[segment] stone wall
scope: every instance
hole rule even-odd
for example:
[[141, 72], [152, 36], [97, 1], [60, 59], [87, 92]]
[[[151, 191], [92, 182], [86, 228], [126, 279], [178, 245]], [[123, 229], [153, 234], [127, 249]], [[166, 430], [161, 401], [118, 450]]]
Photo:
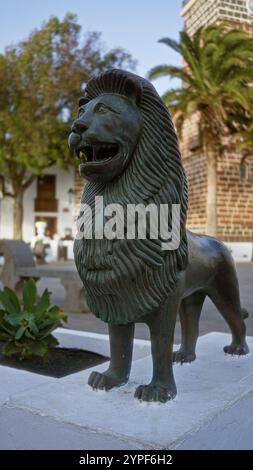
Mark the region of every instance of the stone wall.
[[[250, 156], [245, 160], [242, 169], [242, 163], [243, 159], [241, 150], [231, 145], [222, 155], [217, 158], [217, 222], [218, 230], [217, 237], [225, 241], [238, 242], [238, 241], [249, 242], [253, 241], [253, 156]], [[185, 123], [180, 141], [180, 147], [184, 166], [188, 180], [189, 192], [189, 205], [187, 223], [189, 229], [199, 233], [206, 233], [206, 213], [207, 191], [207, 160], [204, 152], [202, 146], [198, 147], [198, 141], [201, 146], [201, 137], [197, 137], [198, 131], [197, 120], [196, 115], [192, 120]]]
[[219, 5], [219, 17], [221, 20], [237, 22], [245, 24], [249, 24], [252, 28], [253, 16], [247, 9], [247, 0], [216, 0]]
[[[217, 213], [218, 237], [224, 241], [233, 242], [253, 242], [253, 157], [248, 157], [245, 161], [244, 175], [241, 174], [242, 153], [239, 148], [234, 148], [228, 141], [227, 148], [217, 162]], [[198, 128], [198, 118], [196, 115], [185, 123], [180, 141], [181, 152], [189, 184], [189, 197], [188, 228], [194, 231], [205, 233], [206, 217], [207, 173], [206, 157], [202, 148]], [[184, 2], [182, 13], [184, 17], [186, 31], [191, 35], [201, 26], [206, 26], [213, 23], [224, 23], [229, 28], [241, 28], [253, 34], [253, 16], [247, 12], [245, 0], [189, 0]]]
[[189, 197], [189, 207], [187, 221], [188, 227], [192, 230], [199, 233], [205, 233], [206, 221], [206, 205], [207, 183], [206, 158], [202, 150], [201, 143], [201, 138], [199, 132], [199, 117], [197, 113], [191, 120], [187, 120], [184, 124], [180, 140], [180, 149], [182, 154], [184, 166], [188, 181]]
[[253, 157], [249, 157], [246, 161], [246, 174], [242, 176], [240, 172], [240, 166], [242, 159], [242, 155], [240, 151], [231, 147], [231, 150], [225, 150], [224, 155], [219, 158], [217, 163], [218, 183], [217, 182], [218, 237], [225, 241], [231, 241], [236, 242], [240, 241], [249, 242], [253, 241], [253, 183], [252, 179], [253, 171]]
[[241, 28], [244, 24], [244, 28], [253, 31], [253, 16], [247, 11], [246, 0], [190, 0], [185, 2], [181, 13], [184, 18], [185, 29], [191, 36], [200, 27], [219, 22], [228, 22], [237, 23]]
[[214, 23], [218, 19], [219, 13], [219, 8], [220, 0], [189, 0], [185, 5], [182, 11], [182, 15], [184, 18], [184, 26], [186, 31], [191, 35], [200, 27], [204, 25], [206, 26], [209, 24]]

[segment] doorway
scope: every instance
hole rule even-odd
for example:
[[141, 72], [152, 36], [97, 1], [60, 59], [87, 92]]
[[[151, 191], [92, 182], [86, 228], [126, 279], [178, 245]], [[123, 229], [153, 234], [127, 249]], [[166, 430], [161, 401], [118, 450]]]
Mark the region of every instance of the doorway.
[[37, 196], [34, 202], [34, 212], [58, 212], [58, 201], [56, 198], [56, 175], [44, 175], [37, 178]]

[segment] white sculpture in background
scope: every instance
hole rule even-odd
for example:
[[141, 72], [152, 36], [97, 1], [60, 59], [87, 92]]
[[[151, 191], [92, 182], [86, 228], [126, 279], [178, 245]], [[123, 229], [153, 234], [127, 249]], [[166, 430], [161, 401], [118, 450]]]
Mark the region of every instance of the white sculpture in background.
[[41, 241], [45, 244], [50, 242], [50, 237], [46, 236], [45, 234], [46, 226], [47, 228], [47, 223], [43, 221], [37, 221], [35, 224], [37, 235], [34, 236], [31, 241], [31, 246], [33, 249], [36, 243], [36, 242]]
[[33, 250], [38, 243], [40, 243], [44, 245], [48, 245], [45, 250], [45, 256], [44, 261], [47, 263], [51, 262], [55, 260], [55, 256], [53, 254], [51, 245], [52, 241], [49, 237], [45, 235], [45, 231], [47, 226], [47, 223], [43, 221], [37, 221], [35, 224], [36, 229], [37, 233], [38, 234], [31, 238], [31, 249]]

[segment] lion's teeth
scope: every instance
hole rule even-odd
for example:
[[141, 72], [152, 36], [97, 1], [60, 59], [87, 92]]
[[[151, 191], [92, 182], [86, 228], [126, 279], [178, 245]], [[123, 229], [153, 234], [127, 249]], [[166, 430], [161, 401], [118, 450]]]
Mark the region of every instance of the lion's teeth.
[[92, 154], [92, 160], [95, 161], [97, 160], [98, 150], [99, 152], [99, 146], [97, 145], [93, 145], [92, 148], [93, 153]]
[[106, 160], [113, 157], [115, 154], [115, 144], [110, 144], [106, 143], [102, 144], [102, 143], [90, 145], [87, 144], [81, 148], [83, 149], [78, 150], [77, 153], [78, 157], [85, 162], [100, 161]]

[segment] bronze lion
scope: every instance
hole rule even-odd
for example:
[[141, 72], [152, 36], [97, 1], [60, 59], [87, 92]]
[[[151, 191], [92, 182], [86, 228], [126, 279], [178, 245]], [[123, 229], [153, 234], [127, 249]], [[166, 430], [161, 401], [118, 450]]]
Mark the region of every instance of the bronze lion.
[[[109, 389], [127, 383], [130, 374], [135, 322], [145, 322], [150, 329], [153, 366], [153, 376], [149, 385], [139, 385], [134, 396], [140, 400], [165, 402], [175, 397], [176, 389], [172, 366], [173, 362], [190, 362], [194, 360], [200, 314], [206, 295], [211, 299], [230, 327], [232, 334], [232, 343], [223, 349], [228, 354], [243, 355], [249, 353], [245, 338], [245, 319], [247, 312], [241, 308], [237, 276], [232, 258], [227, 248], [215, 238], [194, 234], [186, 230], [187, 200], [187, 183], [181, 159], [177, 137], [169, 111], [150, 82], [129, 72], [113, 69], [99, 75], [88, 82], [84, 96], [80, 101], [78, 118], [74, 121], [69, 139], [70, 148], [81, 158], [80, 173], [87, 181], [81, 202], [94, 209], [97, 196], [103, 196], [104, 205], [114, 203], [125, 207], [129, 204], [180, 204], [180, 242], [177, 249], [169, 251], [161, 250], [161, 238], [133, 239], [88, 239], [84, 237], [76, 239], [74, 246], [75, 262], [86, 291], [88, 304], [92, 312], [108, 324], [110, 341], [111, 357], [109, 368], [104, 373], [92, 372], [89, 378], [89, 385], [94, 389]], [[173, 352], [173, 340], [176, 318], [179, 311], [182, 330], [182, 343], [179, 351]], [[81, 213], [82, 229], [93, 221]], [[168, 216], [168, 227], [171, 223], [171, 212]]]

